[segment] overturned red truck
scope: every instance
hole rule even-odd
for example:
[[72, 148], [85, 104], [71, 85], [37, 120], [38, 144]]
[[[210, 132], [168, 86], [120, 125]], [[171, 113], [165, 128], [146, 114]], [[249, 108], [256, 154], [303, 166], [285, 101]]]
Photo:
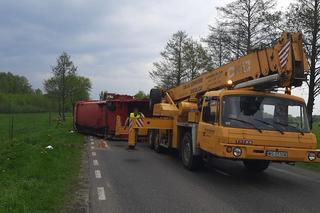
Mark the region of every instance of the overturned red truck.
[[[74, 114], [74, 127], [78, 132], [91, 135], [95, 135], [103, 137], [110, 138], [126, 139], [128, 136], [128, 128], [124, 127], [125, 122], [128, 117], [129, 113], [133, 111], [135, 107], [142, 113], [146, 116], [151, 116], [151, 112], [149, 109], [149, 99], [137, 100], [133, 96], [116, 94], [112, 93], [108, 93], [106, 96], [106, 100], [98, 100], [80, 101], [75, 105]], [[146, 130], [138, 132], [140, 136], [147, 136]]]

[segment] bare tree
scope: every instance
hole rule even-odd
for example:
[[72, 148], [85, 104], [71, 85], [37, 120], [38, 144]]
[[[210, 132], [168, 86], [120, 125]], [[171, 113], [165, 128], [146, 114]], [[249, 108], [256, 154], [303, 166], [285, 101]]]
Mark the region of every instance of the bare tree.
[[185, 66], [187, 70], [187, 79], [189, 80], [193, 79], [203, 72], [210, 70], [213, 66], [211, 57], [208, 51], [198, 42], [191, 39], [190, 39], [186, 42], [183, 56], [183, 60], [185, 64]]
[[163, 87], [167, 88], [179, 85], [185, 79], [187, 75], [186, 73], [186, 69], [183, 63], [183, 49], [188, 39], [188, 35], [183, 31], [178, 31], [177, 33], [173, 34], [169, 41], [168, 41], [164, 50], [160, 53], [162, 60], [159, 62], [154, 63], [154, 69], [149, 73], [151, 78], [159, 85]]
[[236, 0], [223, 7], [218, 7], [217, 9], [221, 14], [220, 24], [223, 28], [224, 32], [227, 32], [224, 38], [228, 49], [233, 52], [233, 57], [237, 58], [248, 53], [252, 50], [270, 42], [280, 33], [280, 27], [279, 27], [281, 12], [275, 11], [276, 1], [274, 0]]
[[292, 30], [296, 30], [302, 32], [304, 36], [304, 42], [310, 66], [310, 71], [308, 79], [309, 92], [308, 96], [307, 109], [308, 118], [310, 123], [310, 127], [312, 127], [313, 119], [312, 115], [313, 113], [315, 99], [320, 93], [320, 0], [300, 0], [295, 3], [291, 4], [288, 11], [286, 15], [287, 19], [287, 27]]
[[[217, 26], [209, 26], [209, 31], [210, 31], [208, 36], [202, 39], [203, 42], [207, 44], [212, 61], [212, 66], [215, 67], [219, 67], [229, 62], [232, 58], [232, 54], [230, 54], [230, 51], [233, 51], [227, 48], [228, 44], [227, 43], [228, 37], [227, 33], [223, 28], [223, 27], [220, 23], [216, 23]], [[236, 51], [235, 54], [233, 55], [236, 55]]]
[[164, 50], [160, 53], [161, 57], [161, 61], [153, 63], [153, 70], [149, 72], [151, 78], [160, 86], [164, 88], [169, 88], [174, 87], [179, 85], [183, 82], [187, 80], [191, 79], [197, 76], [197, 75], [210, 67], [211, 61], [210, 56], [200, 43], [195, 41], [191, 38], [183, 31], [178, 31], [177, 33], [173, 34], [169, 41], [168, 41]]

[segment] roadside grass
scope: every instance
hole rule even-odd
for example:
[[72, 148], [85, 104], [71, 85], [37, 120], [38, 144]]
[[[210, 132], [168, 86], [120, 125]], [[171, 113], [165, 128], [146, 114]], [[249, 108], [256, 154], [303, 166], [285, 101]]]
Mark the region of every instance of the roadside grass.
[[[298, 166], [312, 170], [315, 170], [320, 171], [320, 163], [298, 163]], [[320, 150], [320, 121], [313, 123], [313, 127], [312, 132], [316, 135], [318, 144], [317, 148], [318, 147]]]
[[[67, 115], [67, 121], [61, 126], [56, 127], [56, 123], [52, 114], [51, 126], [49, 120], [49, 113], [29, 113], [27, 114], [15, 114], [13, 118], [14, 123], [13, 128], [13, 140], [10, 139], [11, 116], [8, 114], [0, 114], [0, 212], [30, 212], [34, 213], [41, 212], [60, 212], [64, 207], [66, 203], [72, 199], [70, 193], [78, 178], [79, 168], [81, 160], [81, 153], [83, 149], [83, 136], [69, 132], [72, 128], [72, 119], [71, 115]], [[47, 145], [51, 145], [54, 149], [46, 149]]]

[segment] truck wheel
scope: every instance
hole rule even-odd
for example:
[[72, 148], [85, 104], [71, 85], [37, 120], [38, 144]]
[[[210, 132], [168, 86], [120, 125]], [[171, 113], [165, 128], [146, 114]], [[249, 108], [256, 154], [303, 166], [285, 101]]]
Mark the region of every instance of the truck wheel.
[[190, 170], [194, 170], [198, 169], [201, 165], [202, 164], [202, 160], [201, 156], [194, 156], [193, 153], [192, 141], [192, 137], [190, 132], [185, 132], [181, 143], [181, 154], [182, 162], [185, 167]]
[[149, 104], [150, 110], [154, 110], [153, 109], [154, 104], [160, 103], [162, 98], [162, 94], [160, 89], [158, 89], [154, 88], [150, 90], [149, 100]]
[[155, 133], [154, 135], [154, 130], [149, 130], [148, 133], [148, 142], [150, 149], [154, 149], [154, 142], [155, 136], [154, 138]]
[[264, 160], [244, 160], [243, 162], [245, 166], [249, 171], [254, 172], [261, 172], [267, 169], [270, 163], [270, 161]]
[[159, 130], [154, 130], [154, 141], [153, 139], [154, 145], [154, 149], [157, 153], [161, 153], [163, 149], [162, 148], [160, 145], [160, 135]]

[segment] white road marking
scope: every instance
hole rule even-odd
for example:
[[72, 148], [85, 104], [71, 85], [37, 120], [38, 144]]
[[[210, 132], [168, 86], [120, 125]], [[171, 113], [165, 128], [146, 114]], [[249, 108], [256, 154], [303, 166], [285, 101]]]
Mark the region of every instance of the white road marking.
[[92, 152], [92, 156], [96, 156], [96, 152]]
[[98, 160], [93, 160], [93, 164], [94, 166], [98, 166], [99, 165]]
[[91, 149], [94, 149], [94, 146], [91, 146]]
[[94, 142], [91, 142], [91, 145], [94, 145]]
[[100, 170], [95, 170], [95, 176], [98, 180], [99, 179], [101, 178], [101, 174]]
[[105, 192], [104, 187], [97, 187], [98, 199], [101, 200], [106, 200]]
[[215, 168], [214, 170], [218, 173], [223, 175], [225, 176], [229, 176], [231, 175], [221, 170]]

